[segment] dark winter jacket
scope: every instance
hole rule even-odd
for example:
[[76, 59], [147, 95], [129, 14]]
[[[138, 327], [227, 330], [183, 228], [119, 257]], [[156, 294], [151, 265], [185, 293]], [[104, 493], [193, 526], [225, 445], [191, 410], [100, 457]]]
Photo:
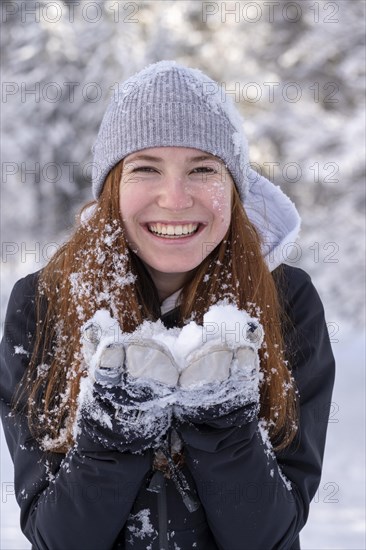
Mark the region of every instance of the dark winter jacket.
[[[136, 455], [109, 451], [104, 448], [82, 453], [74, 449], [66, 455], [43, 452], [29, 433], [26, 418], [20, 414], [12, 415], [10, 403], [16, 386], [23, 374], [29, 360], [29, 342], [35, 330], [34, 296], [38, 274], [29, 275], [17, 282], [10, 297], [1, 347], [1, 397], [2, 417], [6, 438], [15, 466], [15, 492], [21, 511], [21, 528], [37, 550], [106, 550], [118, 548], [140, 550], [154, 549], [245, 550], [299, 549], [299, 533], [307, 519], [310, 502], [319, 484], [334, 375], [334, 362], [320, 299], [308, 275], [297, 267], [281, 266], [283, 274], [279, 288], [289, 320], [285, 338], [288, 356], [300, 395], [300, 430], [291, 446], [275, 456], [263, 442], [257, 420], [244, 424], [239, 411], [205, 425], [181, 425], [180, 434], [184, 442], [185, 464], [182, 470], [201, 504], [197, 511], [189, 512], [172, 481], [159, 472], [152, 478], [152, 450]], [[162, 316], [166, 326], [174, 326], [176, 312], [172, 311]]]

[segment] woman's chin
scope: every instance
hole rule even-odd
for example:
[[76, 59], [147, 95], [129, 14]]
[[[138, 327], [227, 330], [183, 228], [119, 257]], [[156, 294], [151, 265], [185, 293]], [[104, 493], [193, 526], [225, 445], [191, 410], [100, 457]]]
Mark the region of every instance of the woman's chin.
[[202, 258], [193, 261], [192, 258], [188, 261], [182, 261], [182, 258], [175, 259], [170, 257], [165, 261], [159, 261], [148, 259], [141, 258], [150, 272], [160, 273], [162, 274], [174, 276], [180, 275], [184, 276], [189, 274], [193, 270], [202, 262]]
[[199, 262], [197, 264], [181, 265], [175, 265], [175, 266], [170, 263], [169, 265], [161, 264], [149, 265], [150, 268], [156, 272], [168, 275], [172, 275], [172, 276], [180, 274], [185, 275], [183, 274], [188, 274], [198, 266]]

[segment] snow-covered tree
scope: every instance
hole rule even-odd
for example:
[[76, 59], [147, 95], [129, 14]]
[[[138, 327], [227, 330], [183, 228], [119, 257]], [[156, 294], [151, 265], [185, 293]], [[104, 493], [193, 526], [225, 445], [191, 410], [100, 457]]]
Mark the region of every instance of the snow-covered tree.
[[[301, 249], [295, 248], [287, 259], [306, 268], [315, 276], [323, 296], [330, 305], [330, 317], [342, 314], [360, 320], [359, 297], [351, 301], [343, 289], [345, 280], [362, 293], [362, 269], [355, 269], [354, 262], [362, 262], [364, 244], [360, 235], [363, 229], [365, 115], [364, 92], [365, 84], [364, 67], [365, 3], [361, 0], [346, 1], [254, 2], [143, 1], [133, 2], [107, 0], [36, 2], [29, 0], [2, 3], [2, 132], [2, 228], [4, 241], [60, 240], [71, 224], [78, 206], [90, 198], [90, 177], [91, 147], [110, 96], [116, 84], [149, 63], [164, 59], [174, 59], [203, 70], [226, 87], [243, 114], [251, 148], [251, 161], [294, 199], [304, 220]], [[6, 254], [5, 260], [11, 263], [12, 255]]]

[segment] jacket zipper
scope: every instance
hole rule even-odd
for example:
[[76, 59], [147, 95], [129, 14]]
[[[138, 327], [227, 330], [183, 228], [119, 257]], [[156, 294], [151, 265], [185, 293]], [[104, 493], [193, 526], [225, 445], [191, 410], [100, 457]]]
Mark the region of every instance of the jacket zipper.
[[[158, 518], [159, 540], [159, 550], [169, 550], [168, 528], [167, 507], [166, 484], [164, 473], [160, 470], [156, 470], [153, 475], [146, 490], [157, 493], [158, 505]], [[200, 503], [191, 489], [183, 473], [177, 468], [171, 455], [168, 442], [164, 442], [160, 447], [167, 461], [170, 472], [171, 478], [186, 507], [191, 513], [195, 511], [200, 507]]]
[[183, 501], [186, 507], [191, 513], [195, 511], [200, 507], [200, 503], [189, 486], [189, 485], [183, 473], [176, 466], [167, 446], [163, 444], [160, 448], [167, 460], [168, 465], [170, 472], [171, 477], [175, 485], [177, 490], [181, 496]]
[[158, 507], [159, 550], [169, 550], [168, 532], [167, 509], [166, 486], [165, 478], [163, 472], [157, 470], [153, 475], [150, 481], [148, 488], [149, 491], [157, 493]]

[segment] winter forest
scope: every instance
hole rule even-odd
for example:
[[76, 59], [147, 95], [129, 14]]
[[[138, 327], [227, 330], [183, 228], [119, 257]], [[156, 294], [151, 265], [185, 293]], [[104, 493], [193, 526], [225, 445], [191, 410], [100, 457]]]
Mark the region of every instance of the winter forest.
[[[146, 1], [86, 0], [22, 1], [1, 1], [1, 123], [2, 127], [1, 154], [1, 320], [3, 324], [9, 294], [17, 279], [41, 268], [70, 233], [79, 208], [91, 199], [91, 149], [107, 104], [117, 84], [146, 65], [167, 58], [202, 70], [225, 87], [243, 114], [252, 165], [291, 196], [302, 217], [301, 239], [290, 248], [284, 261], [308, 271], [324, 303], [329, 331], [337, 364], [337, 376], [330, 416], [323, 477], [302, 536], [303, 550], [352, 550], [365, 548], [364, 507], [364, 460], [365, 438], [364, 357], [365, 159], [365, 0], [236, 1], [160, 0]], [[30, 549], [20, 530], [18, 506], [13, 495], [12, 465], [3, 438], [1, 442], [1, 549]]]

